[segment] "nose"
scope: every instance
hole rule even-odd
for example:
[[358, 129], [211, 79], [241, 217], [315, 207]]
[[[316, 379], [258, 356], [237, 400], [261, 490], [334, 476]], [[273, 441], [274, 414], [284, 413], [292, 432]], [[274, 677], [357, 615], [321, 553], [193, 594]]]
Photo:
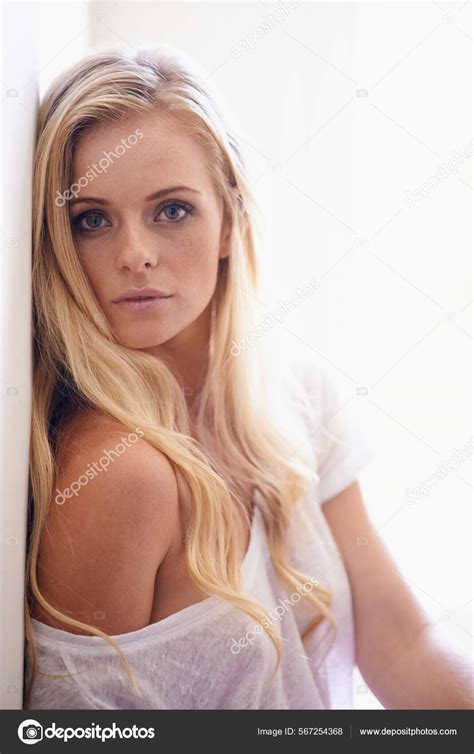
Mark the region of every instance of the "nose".
[[138, 225], [130, 223], [124, 226], [116, 239], [117, 248], [116, 263], [118, 269], [122, 270], [126, 269], [135, 272], [156, 267], [159, 261], [159, 253], [156, 245], [157, 243], [156, 237], [151, 238], [144, 229], [140, 229]]

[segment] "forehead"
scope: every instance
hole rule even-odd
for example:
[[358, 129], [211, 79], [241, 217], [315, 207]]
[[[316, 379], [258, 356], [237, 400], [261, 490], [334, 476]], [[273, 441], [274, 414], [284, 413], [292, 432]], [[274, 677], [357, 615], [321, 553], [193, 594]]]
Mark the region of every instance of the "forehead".
[[83, 185], [77, 193], [78, 197], [92, 195], [117, 200], [125, 199], [129, 202], [133, 199], [141, 200], [144, 196], [169, 185], [187, 185], [203, 191], [212, 188], [207, 154], [201, 144], [174, 118], [151, 112], [116, 122], [108, 122], [92, 127], [80, 137], [74, 149], [72, 182], [77, 183], [81, 177], [89, 177], [88, 185]]

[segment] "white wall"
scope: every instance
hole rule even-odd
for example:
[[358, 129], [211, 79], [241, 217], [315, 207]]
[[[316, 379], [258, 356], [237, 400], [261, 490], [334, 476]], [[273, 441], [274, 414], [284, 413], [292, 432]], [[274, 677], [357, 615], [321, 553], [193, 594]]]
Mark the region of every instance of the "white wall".
[[0, 434], [1, 452], [0, 501], [0, 707], [6, 709], [22, 708], [23, 676], [23, 598], [25, 545], [31, 398], [31, 245], [31, 166], [37, 99], [36, 61], [31, 18], [22, 16], [17, 7], [10, 5], [4, 10], [2, 32], [2, 185], [1, 192], [2, 236], [0, 293], [1, 311], [1, 413]]

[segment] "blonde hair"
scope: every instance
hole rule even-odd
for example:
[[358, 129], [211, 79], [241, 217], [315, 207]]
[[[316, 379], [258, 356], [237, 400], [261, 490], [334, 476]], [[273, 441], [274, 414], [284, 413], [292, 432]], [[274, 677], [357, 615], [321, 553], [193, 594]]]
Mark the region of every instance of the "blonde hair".
[[[40, 593], [37, 577], [38, 548], [53, 495], [61, 420], [74, 406], [101, 410], [132, 432], [140, 426], [144, 440], [167, 457], [186, 492], [189, 527], [186, 550], [187, 570], [192, 581], [205, 593], [226, 600], [262, 624], [277, 649], [276, 673], [281, 657], [281, 640], [267, 620], [268, 611], [243, 593], [241, 579], [241, 521], [237, 509], [240, 488], [257, 488], [272, 561], [280, 577], [291, 587], [300, 587], [308, 578], [287, 563], [286, 538], [295, 505], [306, 490], [314, 472], [265, 414], [253, 378], [251, 349], [243, 350], [236, 359], [228, 347], [248, 333], [252, 318], [252, 305], [258, 283], [253, 213], [255, 209], [240, 149], [201, 77], [180, 53], [167, 46], [130, 55], [118, 50], [106, 50], [86, 57], [54, 81], [45, 95], [38, 116], [34, 166], [33, 267], [34, 364], [30, 472], [29, 535], [26, 574], [25, 614], [27, 647], [31, 670], [27, 696], [29, 700], [37, 661], [30, 614], [31, 600], [62, 623], [103, 638], [118, 651], [136, 692], [140, 692], [128, 660], [116, 642], [104, 632], [58, 611]], [[74, 147], [81, 135], [95, 125], [151, 111], [175, 118], [207, 151], [212, 178], [231, 223], [229, 256], [221, 260], [213, 299], [216, 313], [212, 352], [207, 377], [198, 401], [197, 440], [191, 437], [188, 410], [179, 381], [160, 358], [118, 344], [81, 267], [73, 242], [67, 207], [59, 206], [54, 197], [71, 185]], [[335, 625], [329, 592], [319, 584], [303, 596], [315, 607], [315, 616], [304, 636], [327, 618]]]

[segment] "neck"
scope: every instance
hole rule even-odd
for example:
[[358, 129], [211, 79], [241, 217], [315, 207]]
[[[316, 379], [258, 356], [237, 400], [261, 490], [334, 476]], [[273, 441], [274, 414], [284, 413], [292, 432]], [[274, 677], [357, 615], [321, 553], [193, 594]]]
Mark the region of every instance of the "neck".
[[182, 387], [189, 410], [203, 387], [209, 364], [209, 342], [211, 322], [211, 301], [204, 311], [187, 327], [170, 340], [158, 346], [142, 349], [163, 359], [176, 376]]

